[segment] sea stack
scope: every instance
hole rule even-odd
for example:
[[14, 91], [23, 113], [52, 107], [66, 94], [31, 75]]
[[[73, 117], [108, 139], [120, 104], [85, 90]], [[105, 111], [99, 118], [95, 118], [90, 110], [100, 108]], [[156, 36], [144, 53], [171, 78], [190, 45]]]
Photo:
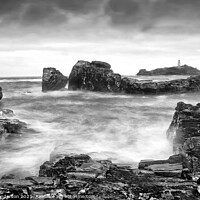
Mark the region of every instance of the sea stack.
[[45, 68], [43, 69], [42, 86], [42, 90], [43, 92], [50, 91], [61, 90], [59, 89], [65, 88], [66, 85], [68, 81], [68, 78], [62, 74], [59, 70], [57, 70], [54, 68], [48, 67], [50, 68]]
[[107, 62], [96, 61], [92, 61], [91, 63], [87, 61], [81, 61], [83, 60], [79, 61], [74, 65], [69, 77], [69, 87], [68, 85], [69, 90], [88, 90], [92, 91], [111, 92], [120, 92], [121, 79], [121, 75], [113, 73], [110, 64], [106, 63]]
[[3, 94], [1, 86], [0, 89], [0, 101], [3, 97]]

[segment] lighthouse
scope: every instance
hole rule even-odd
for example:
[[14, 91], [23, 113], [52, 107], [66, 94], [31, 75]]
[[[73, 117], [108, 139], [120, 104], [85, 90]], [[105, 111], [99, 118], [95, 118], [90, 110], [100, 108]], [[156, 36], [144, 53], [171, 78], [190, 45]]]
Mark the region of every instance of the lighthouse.
[[178, 67], [180, 68], [181, 67], [181, 63], [179, 59], [178, 61]]

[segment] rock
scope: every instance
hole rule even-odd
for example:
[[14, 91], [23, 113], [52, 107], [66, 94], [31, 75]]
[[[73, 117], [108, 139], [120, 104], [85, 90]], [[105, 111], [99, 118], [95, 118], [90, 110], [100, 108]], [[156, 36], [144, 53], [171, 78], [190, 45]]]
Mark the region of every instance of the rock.
[[[48, 161], [48, 166], [44, 163], [40, 169], [40, 175], [44, 175], [45, 177], [41, 177], [31, 176], [24, 179], [6, 179], [0, 180], [0, 196], [7, 195], [8, 199], [14, 196], [24, 197], [34, 199], [98, 199], [96, 200], [105, 199], [125, 200], [130, 199], [176, 199], [190, 199], [197, 200], [199, 196], [197, 184], [193, 181], [184, 180], [177, 177], [177, 170], [166, 172], [163, 166], [153, 174], [137, 174], [136, 171], [127, 166], [118, 166], [107, 160], [102, 160], [94, 161], [87, 155], [82, 154], [80, 155], [70, 154], [63, 157], [53, 155], [52, 161]], [[167, 161], [172, 163], [181, 161], [182, 157], [181, 155], [173, 155]], [[99, 169], [101, 172], [99, 178], [96, 173]], [[47, 177], [49, 174], [53, 177]], [[152, 161], [150, 161], [152, 166]]]
[[74, 66], [70, 74], [69, 79], [69, 87], [68, 85], [69, 90], [88, 90], [92, 91], [111, 92], [120, 92], [121, 78], [122, 77], [118, 74], [114, 74], [112, 70], [111, 71], [111, 67], [108, 63], [97, 61], [92, 61], [91, 63], [86, 61], [78, 61]]
[[68, 81], [68, 78], [65, 76], [59, 71], [54, 68], [45, 68], [43, 69], [42, 86], [42, 90], [43, 92], [48, 91], [61, 90], [59, 89], [65, 88], [66, 85]]
[[192, 76], [186, 79], [180, 79], [169, 81], [151, 82], [153, 81], [147, 82], [141, 82], [131, 78], [123, 78], [121, 82], [121, 90], [126, 93], [133, 94], [154, 94], [173, 93], [179, 93], [192, 92], [199, 91], [200, 89], [200, 76]]
[[47, 161], [42, 165], [40, 166], [39, 175], [39, 176], [44, 177], [56, 177], [60, 175], [61, 174], [65, 174], [68, 172], [72, 172], [76, 171], [76, 167], [80, 167], [83, 163], [87, 163], [90, 159], [91, 158], [87, 155], [82, 154], [80, 155], [67, 155], [63, 158], [60, 158], [53, 161]]
[[176, 154], [181, 154], [186, 157], [187, 163], [187, 167], [190, 171], [191, 172], [200, 172], [200, 104], [195, 105], [197, 106], [193, 106], [190, 104], [186, 104], [180, 101], [177, 105], [172, 121], [167, 132], [167, 136], [170, 141], [172, 142], [173, 146], [173, 152]]
[[[185, 157], [183, 155], [179, 154], [180, 155], [174, 155], [169, 157], [169, 159], [165, 160], [146, 160], [140, 161], [138, 168], [138, 169], [142, 170], [153, 171], [155, 175], [159, 175], [165, 177], [174, 177], [181, 178], [182, 172], [183, 170], [186, 165], [185, 163], [187, 162]], [[144, 173], [143, 171], [142, 173]]]
[[3, 97], [2, 86], [1, 88], [0, 86], [0, 101]]
[[0, 119], [0, 129], [1, 133], [20, 133], [23, 128], [27, 128], [27, 127], [26, 123], [19, 121], [21, 120], [15, 119]]
[[0, 109], [0, 118], [6, 119], [4, 118], [10, 118], [14, 117], [14, 112], [12, 110], [8, 109]]
[[187, 65], [183, 65], [179, 67], [177, 66], [171, 67], [159, 68], [149, 71], [148, 71], [145, 69], [141, 69], [137, 74], [137, 75], [148, 76], [166, 75], [200, 75], [200, 70], [199, 70], [196, 68], [195, 68]]
[[32, 182], [33, 184], [38, 185], [43, 185], [41, 184], [46, 185], [53, 185], [54, 183], [54, 181], [52, 177], [43, 177], [29, 176], [31, 177], [26, 177], [25, 180], [28, 180]]
[[[131, 94], [155, 94], [172, 93], [176, 93], [195, 92], [200, 90], [200, 76], [192, 76], [186, 79], [180, 79], [168, 81], [164, 81], [156, 82], [149, 80], [142, 81], [128, 77], [123, 77], [119, 74], [114, 73], [109, 63], [98, 61], [92, 61], [91, 63], [87, 61], [80, 60], [74, 65], [70, 74], [69, 79], [68, 90], [84, 90], [106, 92], [121, 92]], [[42, 87], [42, 91], [57, 90], [61, 89], [65, 87], [67, 83], [67, 77], [63, 76], [59, 71], [54, 68], [44, 68], [43, 73]], [[182, 69], [190, 69], [186, 66], [182, 66]], [[198, 73], [190, 73], [196, 75], [200, 73]]]

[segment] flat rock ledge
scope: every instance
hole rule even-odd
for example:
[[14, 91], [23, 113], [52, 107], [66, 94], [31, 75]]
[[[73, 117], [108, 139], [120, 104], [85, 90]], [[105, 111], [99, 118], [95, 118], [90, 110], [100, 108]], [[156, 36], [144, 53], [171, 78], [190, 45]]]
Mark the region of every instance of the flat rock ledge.
[[15, 197], [22, 197], [25, 199], [87, 199], [102, 200], [106, 199], [123, 200], [145, 200], [178, 199], [195, 200], [199, 199], [198, 185], [196, 181], [182, 179], [176, 176], [172, 176], [166, 177], [159, 174], [158, 175], [151, 173], [143, 173], [142, 170], [132, 169], [128, 166], [118, 166], [110, 161], [108, 160], [94, 160], [87, 155], [82, 154], [78, 155], [73, 154], [67, 155], [60, 156], [50, 161], [46, 161], [40, 168], [39, 172], [39, 176], [31, 176], [24, 179], [15, 179], [13, 175], [5, 175], [0, 181], [0, 196], [7, 196], [7, 199]]
[[73, 67], [71, 72], [69, 76], [69, 80], [68, 89], [71, 90], [84, 90], [106, 92], [115, 92], [119, 93], [120, 92], [130, 94], [153, 94], [174, 93], [178, 93], [193, 92], [200, 91], [200, 76], [192, 76], [186, 79], [180, 79], [169, 81], [162, 81], [158, 82], [148, 81], [140, 81], [136, 79], [128, 77], [123, 77], [119, 74], [114, 73], [109, 64], [104, 62], [98, 61], [94, 61], [90, 62], [81, 60], [76, 63]]
[[68, 78], [62, 74], [59, 70], [57, 70], [54, 68], [48, 67], [50, 68], [45, 68], [43, 69], [42, 84], [42, 91], [44, 92], [48, 91], [52, 91], [59, 90], [65, 88], [66, 84], [67, 86]]

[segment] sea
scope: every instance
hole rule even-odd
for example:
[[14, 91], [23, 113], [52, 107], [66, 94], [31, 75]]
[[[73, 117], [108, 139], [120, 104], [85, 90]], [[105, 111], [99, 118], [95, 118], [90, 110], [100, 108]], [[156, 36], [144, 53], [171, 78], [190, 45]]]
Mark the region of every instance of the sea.
[[[56, 91], [43, 93], [41, 90], [41, 77], [5, 77], [0, 79], [0, 85], [3, 90], [3, 98], [0, 102], [0, 109], [10, 109], [14, 111], [15, 118], [27, 123], [29, 131], [18, 134], [5, 134], [0, 136], [0, 177], [5, 174], [16, 173], [26, 175], [38, 175], [39, 167], [53, 155], [58, 154], [88, 154], [94, 159], [108, 159], [117, 164], [126, 165], [136, 168], [140, 160], [149, 159], [167, 159], [172, 153], [172, 148], [171, 144], [166, 137], [166, 132], [171, 122], [178, 101], [194, 104], [200, 102], [200, 93], [173, 94], [151, 95], [136, 95], [82, 91], [70, 91], [66, 88], [60, 91]], [[187, 78], [184, 76], [170, 76], [148, 77], [137, 76], [136, 79], [153, 81], [170, 80], [180, 78]]]

